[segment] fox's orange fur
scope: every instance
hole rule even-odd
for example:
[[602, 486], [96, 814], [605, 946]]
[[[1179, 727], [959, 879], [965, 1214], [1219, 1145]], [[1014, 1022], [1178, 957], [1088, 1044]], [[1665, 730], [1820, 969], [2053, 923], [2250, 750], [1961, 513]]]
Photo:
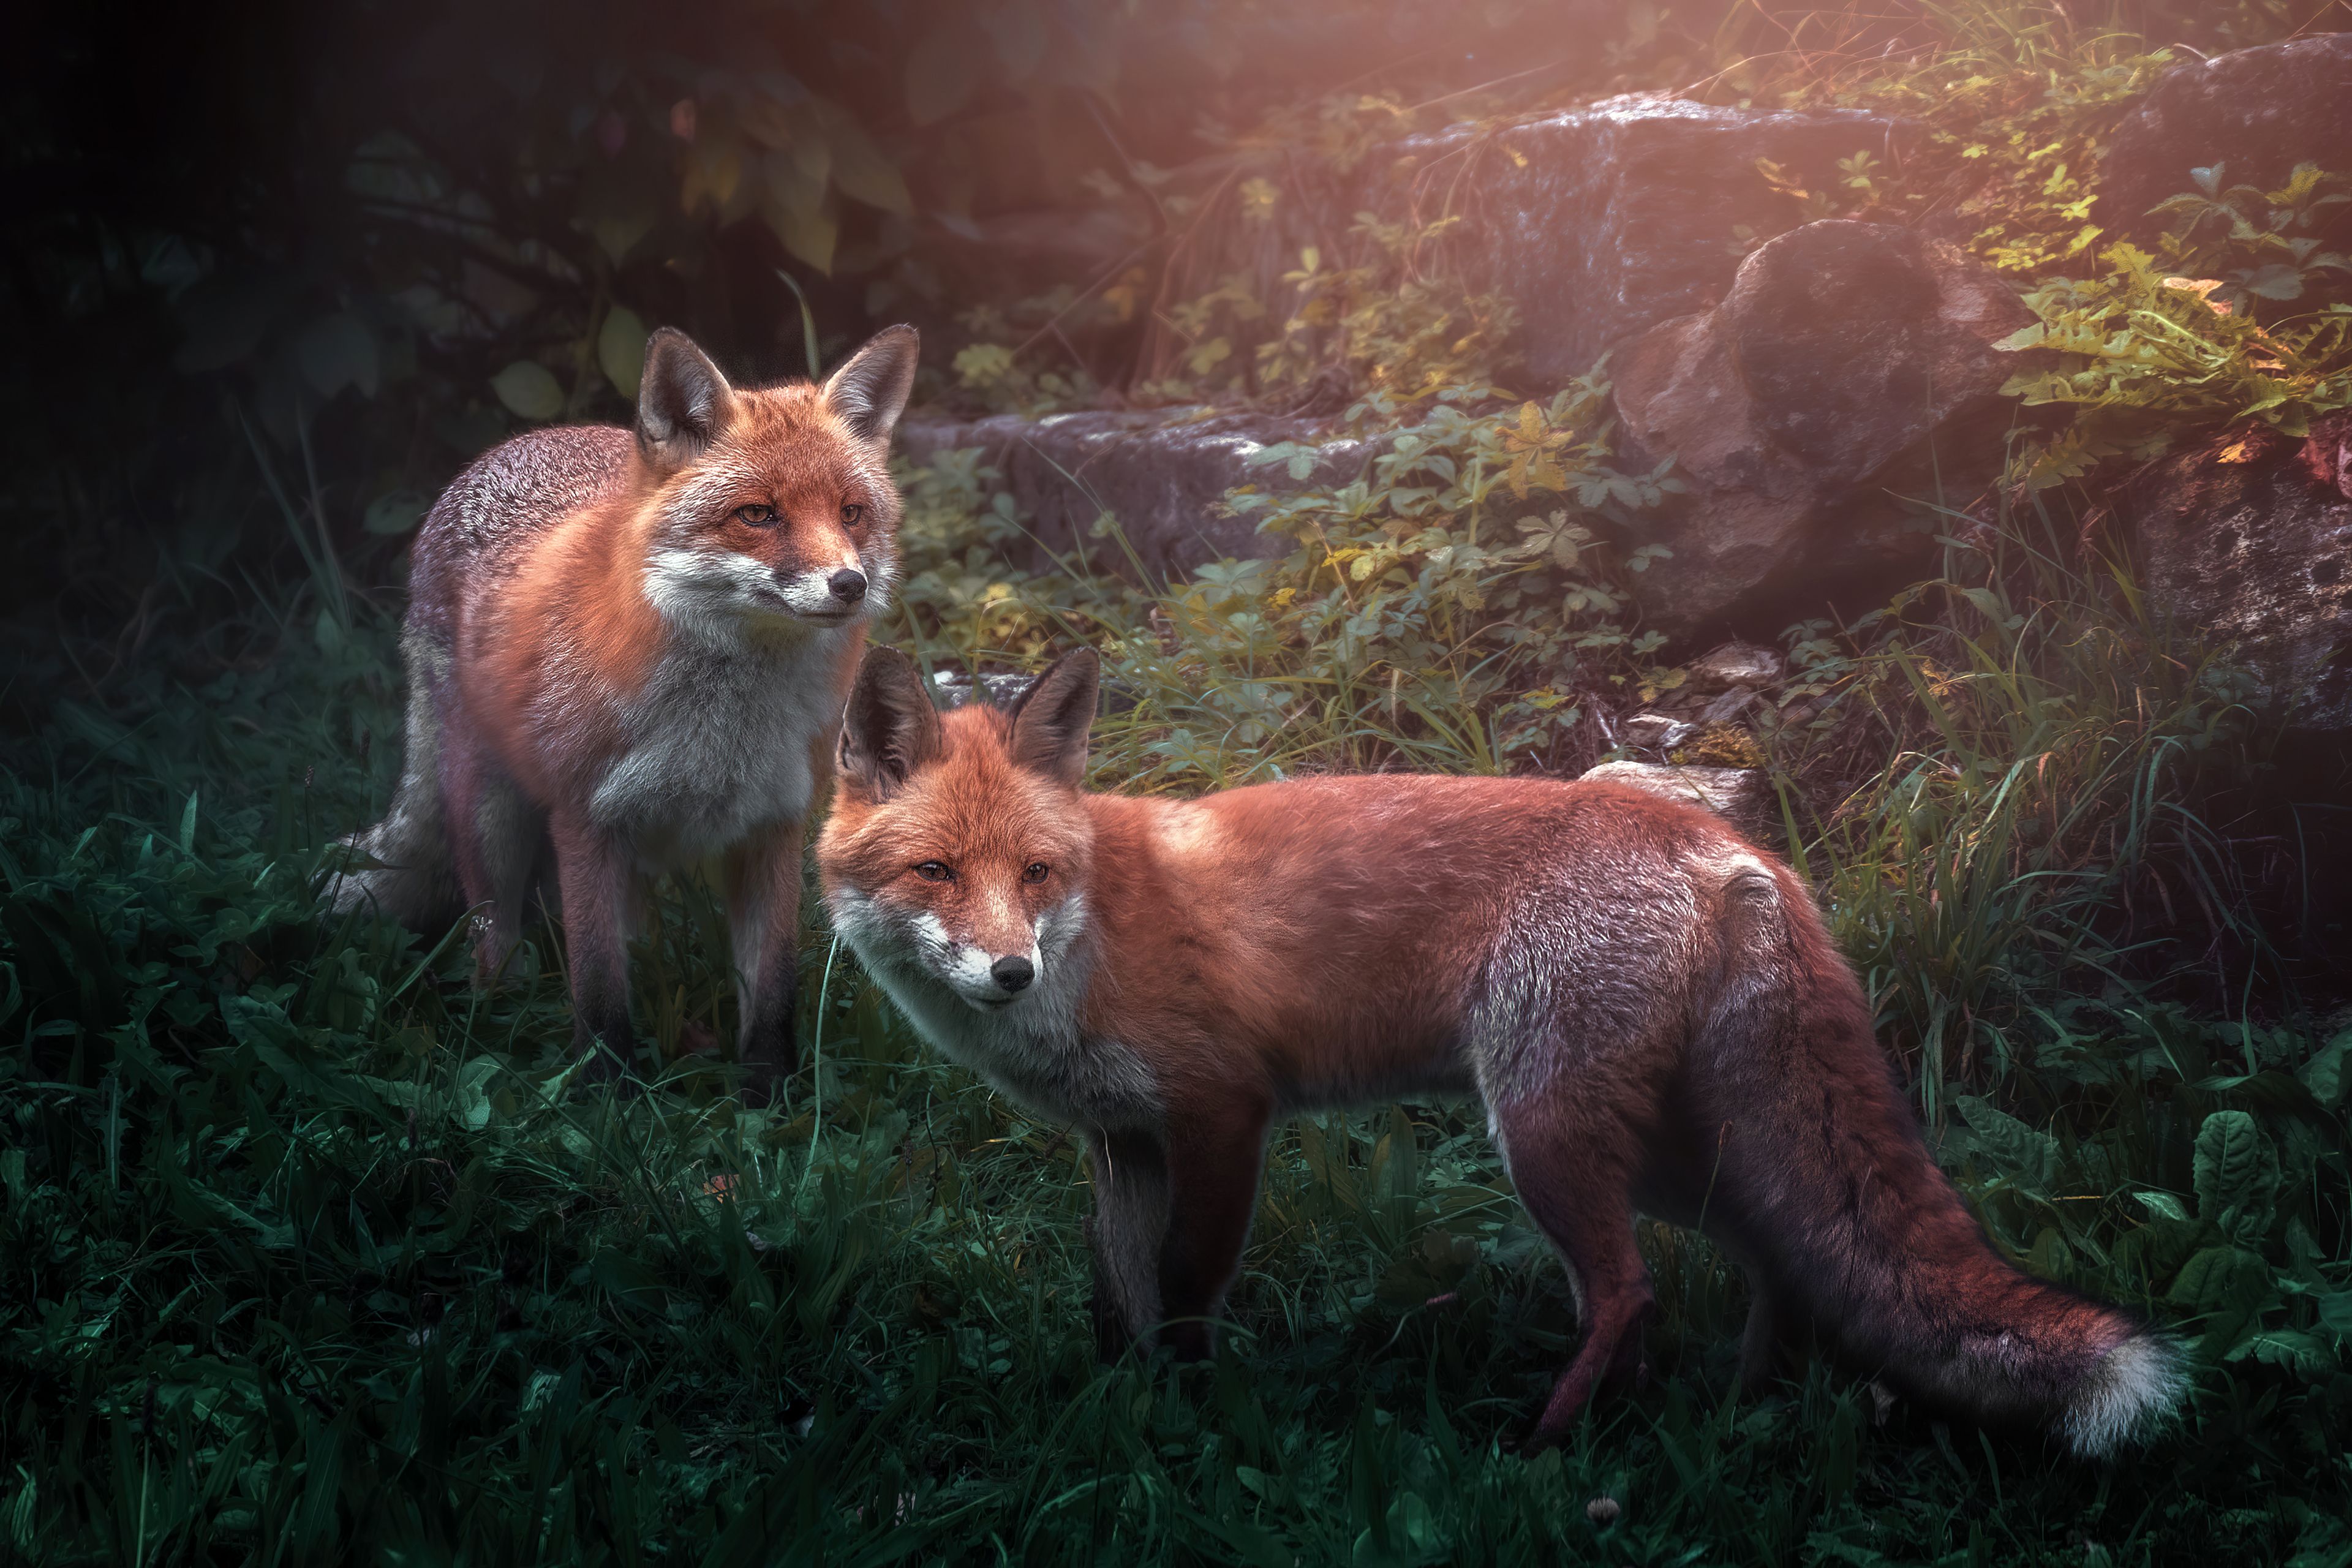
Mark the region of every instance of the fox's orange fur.
[[578, 1039], [631, 1052], [625, 960], [644, 878], [691, 862], [719, 862], [734, 931], [745, 1058], [769, 1074], [789, 1069], [803, 826], [830, 783], [833, 738], [871, 617], [890, 602], [900, 501], [887, 472], [887, 445], [915, 371], [916, 334], [898, 327], [879, 335], [824, 383], [734, 388], [685, 336], [663, 330], [648, 344], [636, 428], [576, 427], [536, 431], [494, 448], [449, 487], [419, 531], [404, 640], [410, 688], [404, 773], [389, 817], [352, 841], [375, 864], [351, 868], [331, 887], [338, 907], [374, 905], [419, 924], [473, 909], [479, 972], [495, 977], [518, 941], [528, 897], [551, 858], [565, 920]]
[[1636, 1210], [1706, 1231], [1746, 1266], [1755, 1288], [1744, 1363], [1750, 1380], [1770, 1375], [1785, 1348], [1818, 1327], [1855, 1366], [1978, 1417], [2048, 1422], [2084, 1453], [2141, 1436], [2179, 1396], [2174, 1351], [2123, 1313], [2023, 1276], [2000, 1258], [1930, 1155], [1873, 1031], [1865, 998], [1795, 875], [1708, 814], [1618, 785], [1390, 774], [1304, 779], [1180, 802], [1086, 794], [1079, 788], [1097, 680], [1090, 653], [1065, 658], [1013, 707], [937, 714], [901, 657], [877, 648], [852, 698], [841, 743], [842, 786], [818, 849], [828, 904], [844, 938], [932, 1041], [1028, 1107], [1084, 1129], [1097, 1187], [1097, 1321], [1109, 1341], [1161, 1332], [1184, 1353], [1202, 1354], [1247, 1237], [1270, 1119], [1308, 1108], [1431, 1091], [1477, 1094], [1522, 1200], [1566, 1259], [1587, 1333], [1537, 1425], [1537, 1442], [1557, 1441], [1601, 1381], [1639, 1373], [1651, 1289], [1631, 1228]]

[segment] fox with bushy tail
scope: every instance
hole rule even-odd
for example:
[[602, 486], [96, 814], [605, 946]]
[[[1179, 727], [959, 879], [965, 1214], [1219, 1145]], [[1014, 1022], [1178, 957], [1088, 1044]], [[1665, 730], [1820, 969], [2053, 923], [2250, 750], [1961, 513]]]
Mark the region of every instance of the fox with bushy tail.
[[931, 1042], [1028, 1109], [1084, 1131], [1096, 1196], [1097, 1323], [1107, 1347], [1158, 1334], [1185, 1356], [1203, 1355], [1249, 1233], [1268, 1124], [1278, 1114], [1432, 1092], [1477, 1095], [1520, 1199], [1565, 1259], [1586, 1331], [1533, 1429], [1535, 1445], [1559, 1441], [1598, 1386], [1640, 1377], [1653, 1289], [1633, 1237], [1636, 1212], [1704, 1230], [1745, 1266], [1754, 1288], [1742, 1372], [1758, 1384], [1816, 1332], [1849, 1364], [1935, 1405], [1990, 1422], [2040, 1424], [2087, 1456], [2144, 1437], [2177, 1406], [2186, 1383], [2174, 1345], [2123, 1311], [2021, 1274], [1997, 1253], [1929, 1152], [1874, 1031], [1864, 995], [1794, 873], [1707, 813], [1612, 784], [1401, 775], [1302, 778], [1175, 802], [1083, 791], [1097, 667], [1084, 650], [1055, 663], [1015, 704], [938, 713], [905, 658], [881, 647], [867, 655], [841, 736], [837, 800], [819, 842], [819, 867], [837, 931]]
[[889, 443], [916, 373], [917, 333], [903, 325], [882, 331], [823, 383], [735, 387], [684, 334], [663, 328], [648, 342], [635, 429], [582, 426], [531, 431], [488, 451], [448, 487], [419, 531], [402, 641], [408, 681], [404, 771], [387, 817], [349, 840], [353, 854], [327, 887], [337, 910], [374, 909], [423, 927], [471, 908], [478, 973], [495, 978], [520, 941], [527, 902], [551, 858], [565, 928], [577, 1043], [608, 1073], [634, 1055], [625, 964], [646, 878], [688, 864], [716, 862], [728, 900], [741, 1017], [740, 1058], [766, 1082], [790, 1070], [804, 825], [830, 784], [833, 738], [870, 621], [891, 602], [901, 501], [887, 469]]

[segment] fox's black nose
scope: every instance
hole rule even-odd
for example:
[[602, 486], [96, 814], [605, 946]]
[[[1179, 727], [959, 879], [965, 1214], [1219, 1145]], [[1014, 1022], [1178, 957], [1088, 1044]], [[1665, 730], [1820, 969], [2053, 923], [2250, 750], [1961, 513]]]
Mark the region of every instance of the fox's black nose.
[[1034, 969], [1030, 960], [1024, 956], [1013, 955], [997, 959], [992, 966], [991, 974], [999, 985], [1008, 992], [1019, 992], [1031, 984], [1034, 977]]
[[855, 604], [862, 600], [866, 591], [867, 578], [858, 570], [845, 568], [833, 574], [828, 580], [828, 585], [833, 595], [847, 604]]

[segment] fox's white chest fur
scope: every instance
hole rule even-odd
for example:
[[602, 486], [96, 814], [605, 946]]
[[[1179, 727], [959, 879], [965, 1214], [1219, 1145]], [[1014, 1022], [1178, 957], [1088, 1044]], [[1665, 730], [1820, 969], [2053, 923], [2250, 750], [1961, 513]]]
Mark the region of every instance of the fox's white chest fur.
[[626, 749], [610, 764], [593, 792], [590, 812], [598, 825], [633, 843], [644, 868], [656, 871], [719, 853], [768, 826], [803, 820], [814, 795], [811, 740], [837, 721], [844, 664], [856, 653], [856, 631], [841, 626], [776, 639], [681, 637], [664, 656], [624, 721]]

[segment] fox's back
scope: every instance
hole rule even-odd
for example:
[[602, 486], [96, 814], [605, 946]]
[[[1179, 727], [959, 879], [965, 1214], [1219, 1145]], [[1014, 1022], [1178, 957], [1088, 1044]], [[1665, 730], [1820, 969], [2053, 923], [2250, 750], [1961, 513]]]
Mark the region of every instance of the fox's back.
[[[1441, 1040], [1450, 1074], [1470, 1065], [1454, 1051], [1487, 1011], [1560, 1005], [1568, 995], [1625, 1032], [1645, 1034], [1666, 998], [1688, 995], [1685, 982], [1705, 968], [1727, 883], [1739, 877], [1773, 879], [1769, 860], [1711, 814], [1621, 785], [1521, 779], [1359, 775], [1297, 780], [1223, 793], [1182, 806], [1132, 801], [1110, 808], [1155, 840], [1160, 853], [1099, 858], [1107, 933], [1119, 973], [1118, 1006], [1171, 1016], [1198, 1014], [1206, 997], [1222, 1015], [1207, 1032], [1250, 1037], [1309, 1100], [1334, 1073], [1362, 1077], [1365, 1092], [1403, 1090]], [[1155, 888], [1116, 886], [1139, 874], [1164, 879]]]
[[448, 485], [421, 526], [413, 553], [409, 625], [447, 643], [467, 604], [509, 579], [531, 544], [563, 520], [621, 491], [629, 481], [635, 438], [629, 431], [614, 426], [579, 426], [540, 428], [513, 437], [487, 451]]

